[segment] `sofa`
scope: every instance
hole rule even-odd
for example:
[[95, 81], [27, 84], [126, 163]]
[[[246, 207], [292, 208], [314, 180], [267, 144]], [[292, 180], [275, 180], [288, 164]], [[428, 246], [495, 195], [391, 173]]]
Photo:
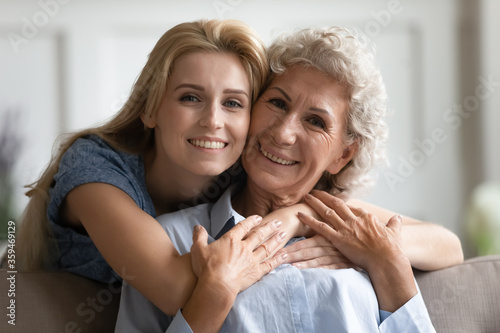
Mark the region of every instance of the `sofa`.
[[[3, 313], [0, 323], [0, 332], [94, 333], [113, 332], [114, 323], [118, 311], [120, 288], [116, 285], [98, 283], [69, 273], [59, 272], [24, 272], [10, 273], [3, 268], [0, 272], [0, 308]], [[466, 260], [463, 264], [432, 272], [415, 271], [415, 275], [437, 332], [469, 333], [478, 332], [500, 333], [500, 255], [478, 257]]]

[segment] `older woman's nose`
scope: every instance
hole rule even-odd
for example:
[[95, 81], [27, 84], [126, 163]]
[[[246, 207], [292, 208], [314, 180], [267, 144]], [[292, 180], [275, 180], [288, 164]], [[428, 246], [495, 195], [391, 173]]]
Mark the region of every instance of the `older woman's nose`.
[[277, 145], [288, 146], [294, 144], [296, 140], [297, 132], [298, 127], [293, 117], [287, 116], [276, 119], [274, 123], [270, 129], [270, 134], [274, 141]]
[[220, 106], [215, 103], [208, 104], [203, 110], [201, 117], [199, 121], [199, 125], [207, 128], [212, 131], [213, 130], [223, 127], [223, 115]]

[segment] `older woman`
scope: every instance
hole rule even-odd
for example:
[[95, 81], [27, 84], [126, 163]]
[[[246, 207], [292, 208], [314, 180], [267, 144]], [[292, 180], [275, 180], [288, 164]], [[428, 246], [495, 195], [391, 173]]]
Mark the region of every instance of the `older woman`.
[[[413, 277], [410, 261], [401, 248], [401, 216], [395, 216], [381, 221], [361, 208], [350, 208], [339, 197], [346, 197], [366, 182], [366, 174], [380, 156], [386, 128], [382, 120], [385, 110], [385, 94], [380, 74], [373, 64], [373, 59], [356, 38], [340, 27], [324, 30], [305, 30], [275, 42], [269, 50], [273, 77], [268, 86], [254, 106], [248, 144], [242, 159], [248, 178], [240, 188], [232, 187], [213, 205], [202, 205], [158, 218], [181, 255], [192, 250], [193, 269], [198, 278], [198, 283], [189, 301], [174, 318], [164, 315], [128, 284], [124, 284], [116, 332], [158, 331], [201, 332], [222, 331], [228, 332], [355, 331], [400, 331], [403, 324], [405, 331], [434, 331]], [[363, 269], [327, 270], [300, 270], [290, 265], [283, 265], [248, 288], [251, 283], [261, 277], [245, 270], [248, 258], [239, 259], [239, 243], [248, 242], [246, 225], [238, 224], [230, 230], [231, 225], [252, 214], [265, 215], [277, 208], [293, 205], [305, 198], [326, 223], [322, 223], [307, 215], [299, 214], [299, 219], [323, 235], [355, 265]], [[201, 225], [207, 229], [211, 241], [230, 228], [218, 241], [207, 245], [208, 235]], [[260, 254], [270, 255], [271, 250], [252, 244]], [[314, 187], [331, 192], [313, 192], [315, 197], [308, 194]], [[273, 257], [275, 262], [283, 259], [284, 250]]]

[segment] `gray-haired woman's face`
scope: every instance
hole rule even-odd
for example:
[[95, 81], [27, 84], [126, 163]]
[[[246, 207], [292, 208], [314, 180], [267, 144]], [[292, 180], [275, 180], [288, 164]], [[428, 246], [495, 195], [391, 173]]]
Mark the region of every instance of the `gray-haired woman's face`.
[[274, 194], [286, 193], [305, 194], [311, 190], [325, 170], [333, 174], [339, 172], [348, 162], [352, 156], [351, 150], [345, 148], [342, 141], [345, 131], [345, 120], [348, 101], [341, 86], [333, 79], [316, 69], [294, 67], [275, 78], [253, 107], [248, 143], [243, 155], [243, 163], [250, 179], [260, 187]]

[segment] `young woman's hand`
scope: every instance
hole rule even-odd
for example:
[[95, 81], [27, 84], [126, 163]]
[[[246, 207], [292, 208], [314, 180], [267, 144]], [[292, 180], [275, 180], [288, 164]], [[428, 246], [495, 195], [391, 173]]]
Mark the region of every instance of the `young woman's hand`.
[[310, 268], [340, 269], [345, 268], [355, 268], [356, 266], [339, 251], [335, 248], [331, 242], [322, 235], [315, 235], [313, 236], [296, 242], [284, 248], [281, 252], [287, 254], [287, 257], [284, 263], [290, 263], [294, 266], [301, 269]]
[[205, 229], [196, 225], [193, 236], [193, 245], [191, 249], [191, 254], [193, 269], [198, 278], [208, 278], [212, 280], [216, 280], [220, 288], [224, 288], [235, 297], [239, 293], [258, 281], [264, 275], [268, 273], [284, 262], [285, 254], [279, 252], [271, 256], [285, 241], [286, 232], [280, 232], [281, 222], [275, 220], [258, 227], [263, 218], [252, 216], [239, 223], [225, 234], [218, 240], [210, 244], [207, 243], [208, 235]]

